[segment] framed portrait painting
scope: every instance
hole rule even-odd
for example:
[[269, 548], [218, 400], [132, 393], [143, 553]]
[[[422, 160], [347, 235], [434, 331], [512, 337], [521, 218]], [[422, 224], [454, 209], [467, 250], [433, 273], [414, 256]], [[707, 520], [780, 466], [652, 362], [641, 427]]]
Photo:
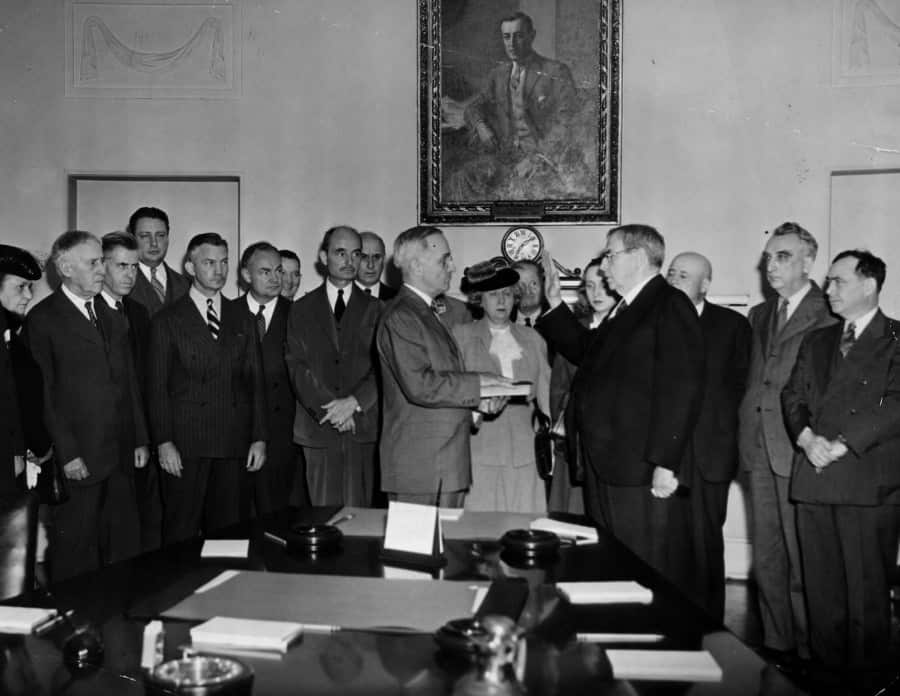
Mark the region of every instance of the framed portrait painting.
[[615, 222], [618, 216], [620, 54], [621, 0], [419, 0], [419, 158], [420, 218], [422, 222], [452, 224], [531, 221], [544, 223]]

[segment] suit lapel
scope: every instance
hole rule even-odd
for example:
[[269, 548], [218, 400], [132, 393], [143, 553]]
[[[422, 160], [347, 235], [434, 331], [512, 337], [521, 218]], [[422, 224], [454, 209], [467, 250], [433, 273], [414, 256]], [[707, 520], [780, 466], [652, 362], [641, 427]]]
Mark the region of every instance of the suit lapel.
[[73, 332], [92, 343], [102, 345], [103, 341], [100, 333], [87, 317], [81, 313], [63, 293], [61, 288], [56, 291], [56, 301], [60, 313]]
[[778, 343], [782, 343], [801, 333], [806, 332], [818, 319], [817, 307], [821, 299], [821, 292], [816, 284], [812, 282], [812, 287], [789, 318], [779, 335], [774, 338]]
[[312, 313], [315, 320], [320, 326], [335, 348], [339, 348], [338, 343], [336, 324], [331, 306], [326, 291], [325, 282], [320, 287], [313, 291], [315, 297], [312, 308]]
[[189, 294], [185, 294], [181, 299], [176, 302], [175, 311], [184, 329], [200, 347], [208, 351], [214, 350], [217, 342], [213, 339], [204, 317], [200, 313]]
[[610, 321], [604, 322], [595, 332], [593, 344], [600, 343], [594, 359], [590, 361], [595, 369], [605, 363], [614, 353], [618, 347], [632, 332], [651, 309], [655, 299], [665, 282], [658, 274], [643, 287], [634, 300], [621, 314]]
[[865, 372], [869, 364], [881, 359], [881, 350], [889, 348], [893, 338], [887, 319], [879, 310], [848, 352], [845, 358], [839, 354], [840, 341], [843, 331], [843, 322], [837, 324], [832, 327], [831, 347], [830, 354], [832, 359], [831, 364], [836, 366], [832, 378], [827, 382], [829, 391], [839, 394], [847, 394], [845, 384], [855, 382], [860, 374]]

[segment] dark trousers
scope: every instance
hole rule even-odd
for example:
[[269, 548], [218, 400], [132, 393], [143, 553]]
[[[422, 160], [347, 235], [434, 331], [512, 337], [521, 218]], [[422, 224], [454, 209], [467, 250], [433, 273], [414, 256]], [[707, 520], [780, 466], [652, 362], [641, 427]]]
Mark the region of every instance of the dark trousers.
[[160, 487], [160, 470], [157, 457], [153, 452], [147, 465], [134, 471], [135, 488], [140, 524], [141, 551], [148, 551], [158, 549], [162, 542], [162, 507]]
[[98, 569], [101, 565], [126, 559], [140, 553], [140, 526], [135, 495], [134, 479], [130, 472], [114, 471], [104, 481], [88, 486], [76, 486], [69, 482], [69, 501], [60, 505], [50, 507], [50, 518], [48, 528], [48, 573], [53, 582]]
[[313, 506], [338, 505], [346, 505], [370, 507], [373, 501], [374, 477], [375, 443], [358, 443], [347, 437], [341, 437], [336, 443], [324, 448], [303, 447], [310, 500]]
[[776, 475], [769, 467], [749, 472], [753, 566], [753, 574], [757, 585], [758, 599], [763, 629], [763, 642], [765, 647], [785, 651], [795, 650], [803, 658], [809, 658], [808, 632], [803, 581], [796, 524], [796, 510], [788, 495], [790, 478]]
[[288, 507], [290, 501], [298, 466], [297, 446], [290, 440], [284, 440], [278, 441], [273, 439], [267, 445], [266, 460], [264, 466], [257, 472], [251, 475], [253, 479], [255, 488], [255, 503], [256, 513], [261, 515]]
[[688, 503], [680, 492], [664, 499], [653, 497], [650, 484], [637, 486], [618, 486], [599, 480], [594, 472], [587, 470], [585, 474], [587, 508], [597, 515], [593, 520], [608, 529], [637, 555], [683, 591], [688, 591], [692, 584], [693, 574], [691, 569], [692, 559]]
[[711, 616], [721, 623], [724, 618], [725, 590], [725, 573], [723, 527], [726, 517], [730, 482], [711, 482], [703, 480], [699, 474], [694, 474], [691, 478], [690, 494], [687, 500], [690, 510], [693, 556], [693, 573], [694, 577], [692, 597]]
[[249, 518], [253, 491], [253, 483], [246, 469], [246, 459], [218, 458], [183, 458], [181, 478], [162, 471], [163, 517], [163, 541], [166, 545], [198, 536], [201, 532], [208, 534], [221, 528]]
[[801, 504], [797, 505], [798, 526], [809, 610], [810, 646], [814, 657], [829, 667], [838, 668], [862, 669], [897, 665], [900, 655], [890, 655], [891, 619], [889, 572], [896, 566], [900, 507], [892, 505], [871, 506]]

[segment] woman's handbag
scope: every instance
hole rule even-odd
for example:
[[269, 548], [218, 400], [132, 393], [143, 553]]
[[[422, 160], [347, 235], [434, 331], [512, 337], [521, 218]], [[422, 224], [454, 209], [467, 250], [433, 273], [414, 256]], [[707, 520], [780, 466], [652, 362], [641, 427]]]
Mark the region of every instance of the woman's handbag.
[[551, 423], [549, 417], [542, 413], [536, 406], [532, 416], [532, 424], [534, 431], [534, 448], [535, 458], [538, 475], [545, 480], [551, 480], [553, 472], [553, 441]]

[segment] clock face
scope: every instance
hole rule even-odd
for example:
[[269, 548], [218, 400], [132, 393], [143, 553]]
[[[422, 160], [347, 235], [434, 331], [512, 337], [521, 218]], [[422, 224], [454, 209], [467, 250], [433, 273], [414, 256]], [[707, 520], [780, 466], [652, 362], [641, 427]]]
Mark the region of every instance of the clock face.
[[529, 226], [515, 226], [507, 230], [501, 242], [501, 252], [510, 262], [523, 261], [534, 261], [538, 260], [543, 250], [543, 240], [537, 229]]

